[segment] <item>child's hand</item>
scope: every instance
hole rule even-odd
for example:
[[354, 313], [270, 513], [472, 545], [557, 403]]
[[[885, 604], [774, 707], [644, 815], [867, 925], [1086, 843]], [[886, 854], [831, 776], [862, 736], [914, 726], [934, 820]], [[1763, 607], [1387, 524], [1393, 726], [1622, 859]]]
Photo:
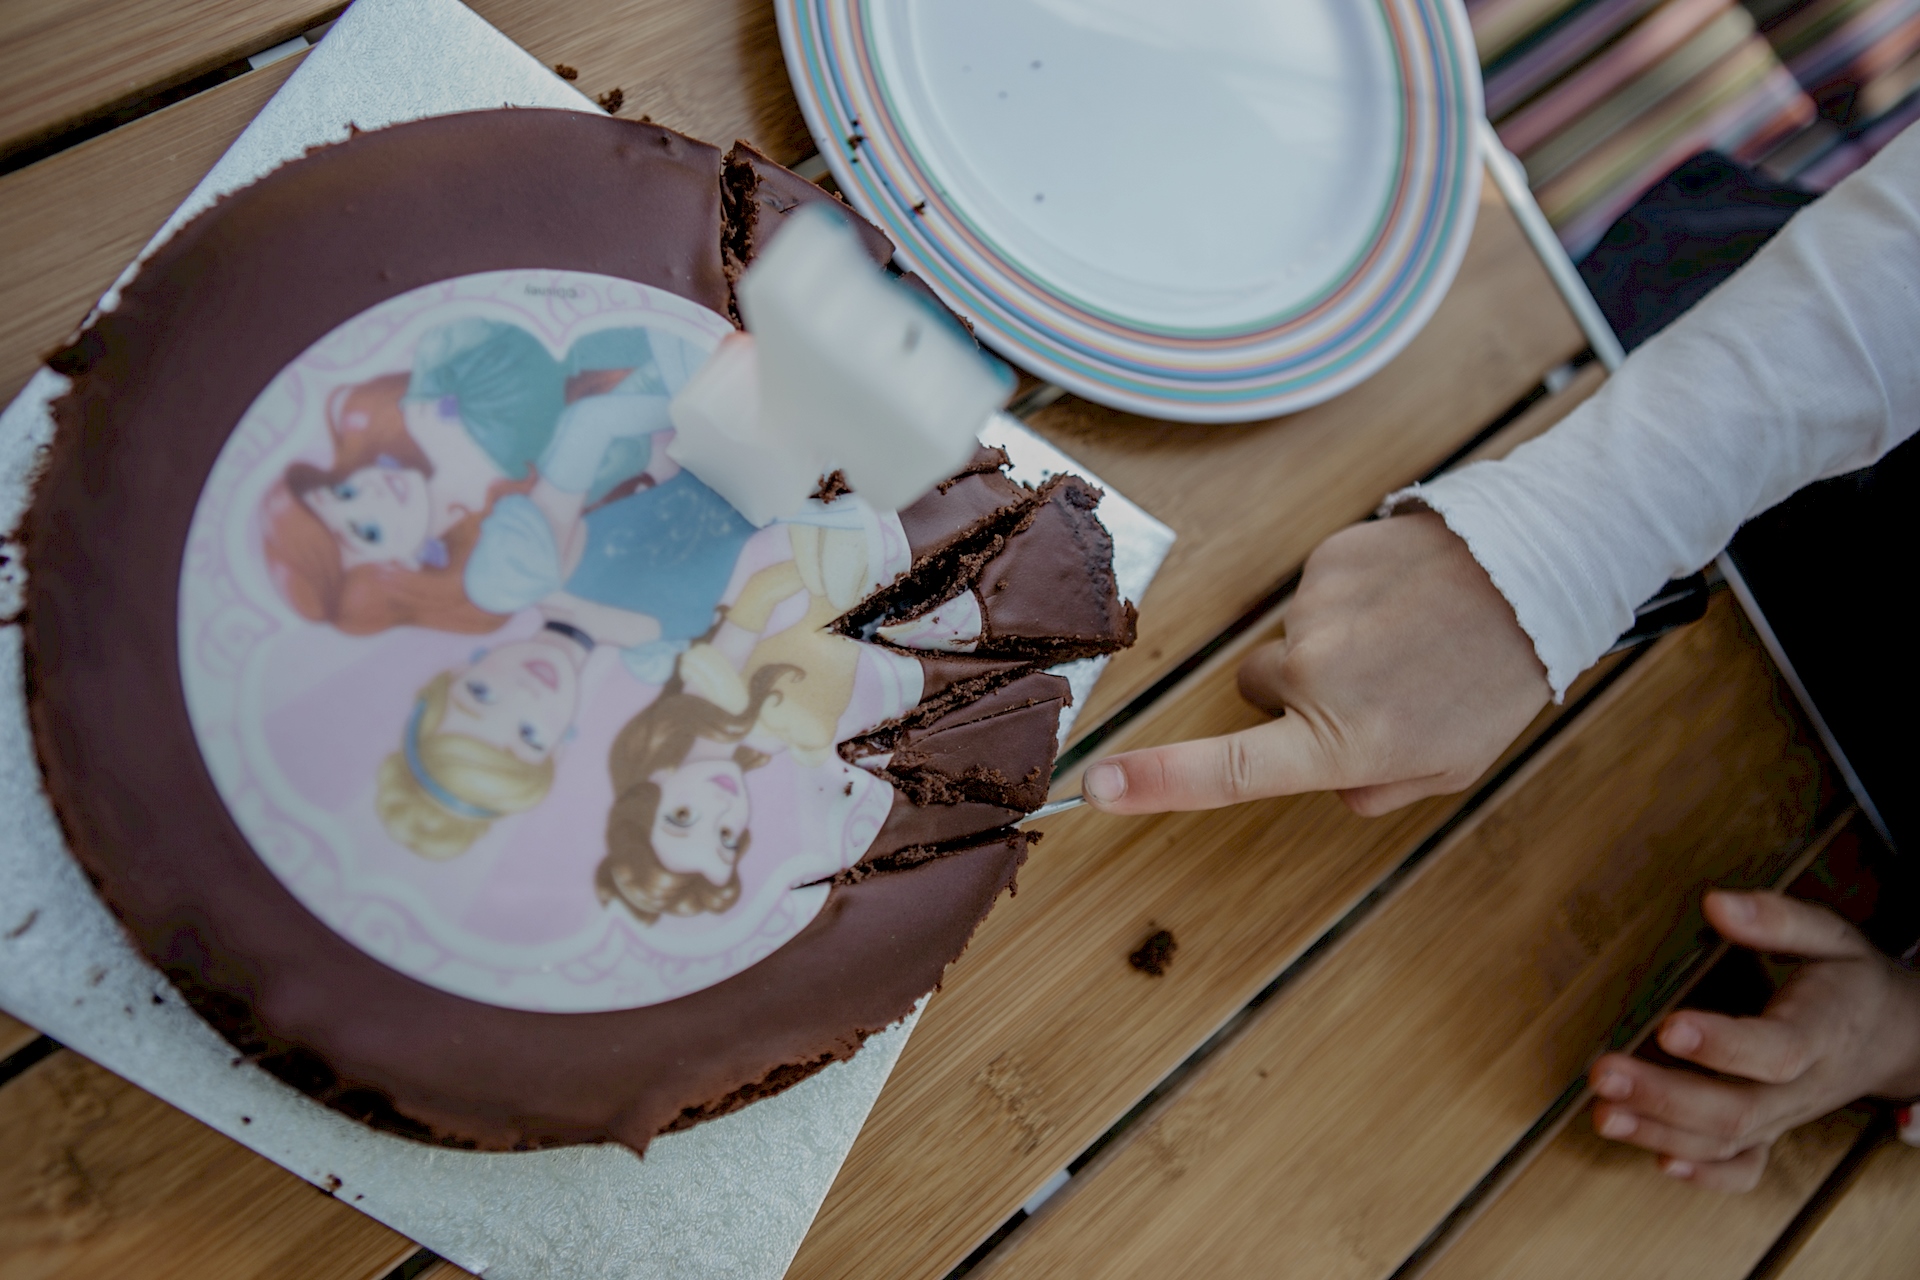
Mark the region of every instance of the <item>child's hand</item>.
[[1743, 1193], [1758, 1184], [1771, 1144], [1781, 1133], [1863, 1096], [1909, 1097], [1920, 1093], [1920, 978], [1879, 954], [1863, 936], [1832, 913], [1776, 894], [1715, 892], [1707, 897], [1706, 915], [1727, 940], [1761, 951], [1808, 959], [1758, 1018], [1734, 1018], [1692, 1009], [1668, 1016], [1657, 1037], [1665, 1052], [1718, 1073], [1719, 1077], [1663, 1067], [1620, 1053], [1597, 1060], [1588, 1076], [1600, 1100], [1592, 1113], [1597, 1134], [1655, 1151], [1665, 1174], [1718, 1190]]
[[1085, 774], [1085, 795], [1096, 807], [1125, 814], [1208, 808], [1276, 795], [1334, 789], [1358, 813], [1375, 816], [1423, 797], [1462, 789], [1484, 772], [1550, 698], [1544, 670], [1511, 608], [1458, 537], [1435, 515], [1424, 512], [1353, 526], [1331, 537], [1312, 553], [1286, 617], [1287, 637], [1251, 652], [1240, 670], [1241, 693], [1279, 720], [1234, 734], [1127, 753], [1093, 765]]

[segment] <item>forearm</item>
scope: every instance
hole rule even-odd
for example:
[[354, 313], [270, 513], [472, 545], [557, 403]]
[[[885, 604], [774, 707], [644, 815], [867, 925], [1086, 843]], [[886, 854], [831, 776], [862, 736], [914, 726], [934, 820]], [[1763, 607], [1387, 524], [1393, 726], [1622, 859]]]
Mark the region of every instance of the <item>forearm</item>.
[[1743, 522], [1808, 483], [1869, 464], [1913, 432], [1920, 415], [1920, 329], [1920, 136], [1905, 135], [1870, 165], [1801, 214], [1741, 272], [1636, 353], [1601, 392], [1554, 430], [1499, 462], [1478, 464], [1393, 498], [1417, 497], [1442, 515], [1487, 570], [1533, 641], [1557, 695], [1631, 623], [1633, 608], [1666, 581], [1709, 562]]

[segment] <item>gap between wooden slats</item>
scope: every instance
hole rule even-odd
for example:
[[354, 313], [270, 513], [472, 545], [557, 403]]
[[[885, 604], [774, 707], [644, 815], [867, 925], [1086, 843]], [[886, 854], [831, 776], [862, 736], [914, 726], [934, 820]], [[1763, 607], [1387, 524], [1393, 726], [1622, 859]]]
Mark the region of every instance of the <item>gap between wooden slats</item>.
[[1920, 1151], [1893, 1138], [1891, 1123], [1882, 1117], [1866, 1141], [1857, 1166], [1835, 1176], [1804, 1235], [1756, 1269], [1750, 1280], [1912, 1280], [1920, 1265]]
[[1833, 796], [1832, 781], [1749, 632], [1723, 593], [1703, 623], [1669, 638], [1604, 694], [1573, 731], [1562, 733], [1341, 946], [1022, 1228], [976, 1274], [1051, 1275], [1077, 1265], [1102, 1275], [1257, 1272], [1260, 1258], [1286, 1258], [1304, 1274], [1334, 1279], [1387, 1276], [1579, 1072], [1631, 1001], [1637, 984], [1694, 946], [1700, 882], [1764, 883]]

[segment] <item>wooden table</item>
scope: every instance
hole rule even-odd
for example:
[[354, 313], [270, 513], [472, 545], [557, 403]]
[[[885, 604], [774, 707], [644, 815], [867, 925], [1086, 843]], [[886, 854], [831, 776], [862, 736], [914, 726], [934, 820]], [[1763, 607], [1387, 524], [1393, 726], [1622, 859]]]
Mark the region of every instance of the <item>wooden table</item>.
[[[1745, 1275], [1764, 1254], [1795, 1276], [1895, 1275], [1912, 1247], [1874, 1255], [1852, 1218], [1914, 1211], [1920, 1172], [1862, 1112], [1844, 1112], [1787, 1137], [1760, 1193], [1732, 1202], [1666, 1184], [1644, 1158], [1591, 1137], [1576, 1084], [1597, 1051], [1630, 1040], [1703, 966], [1699, 887], [1781, 881], [1850, 820], [1836, 775], [1729, 597], [1720, 594], [1705, 621], [1591, 672], [1474, 790], [1362, 821], [1324, 794], [1151, 820], [1064, 814], [933, 1001], [793, 1266], [794, 1277], [1287, 1275], [1363, 1280], [1394, 1276]], [[1179, 532], [1179, 544], [1141, 608], [1140, 644], [1114, 662], [1078, 723], [1095, 751], [1223, 731], [1257, 719], [1232, 689], [1237, 655], [1284, 626], [1286, 588], [1310, 548], [1398, 485], [1543, 431], [1599, 384], [1596, 365], [1565, 375], [1587, 344], [1501, 199], [1488, 188], [1461, 275], [1430, 325], [1389, 368], [1337, 401], [1286, 419], [1229, 428], [1150, 422], [1067, 398], [1033, 415], [1032, 424]], [[0, 397], [10, 397], [296, 64], [244, 61], [331, 17], [328, 0], [0, 0], [0, 261]], [[460, 1273], [387, 1229], [17, 1023], [0, 1025], [0, 1277], [111, 1276], [349, 1280]], [[546, 62], [575, 66], [588, 94], [624, 89], [624, 109], [722, 143], [739, 136], [792, 163], [811, 152], [763, 0], [478, 0], [479, 12]], [[1126, 956], [1162, 927], [1179, 941], [1164, 977], [1133, 969]], [[163, 90], [177, 103], [126, 119]], [[1023, 1207], [1072, 1172], [1031, 1216]]]

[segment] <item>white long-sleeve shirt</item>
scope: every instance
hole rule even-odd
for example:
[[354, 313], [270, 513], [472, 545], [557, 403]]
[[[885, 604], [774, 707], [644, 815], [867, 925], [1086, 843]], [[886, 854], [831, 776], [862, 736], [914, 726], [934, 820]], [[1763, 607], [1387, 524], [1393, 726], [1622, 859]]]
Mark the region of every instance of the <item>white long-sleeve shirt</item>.
[[1698, 570], [1726, 546], [1741, 523], [1811, 482], [1870, 465], [1920, 427], [1920, 128], [1914, 128], [1796, 217], [1744, 267], [1664, 331], [1642, 345], [1598, 393], [1550, 431], [1499, 461], [1481, 462], [1389, 496], [1387, 510], [1416, 499], [1440, 514], [1489, 574], [1534, 644], [1556, 698], [1632, 624], [1635, 608], [1668, 580]]

